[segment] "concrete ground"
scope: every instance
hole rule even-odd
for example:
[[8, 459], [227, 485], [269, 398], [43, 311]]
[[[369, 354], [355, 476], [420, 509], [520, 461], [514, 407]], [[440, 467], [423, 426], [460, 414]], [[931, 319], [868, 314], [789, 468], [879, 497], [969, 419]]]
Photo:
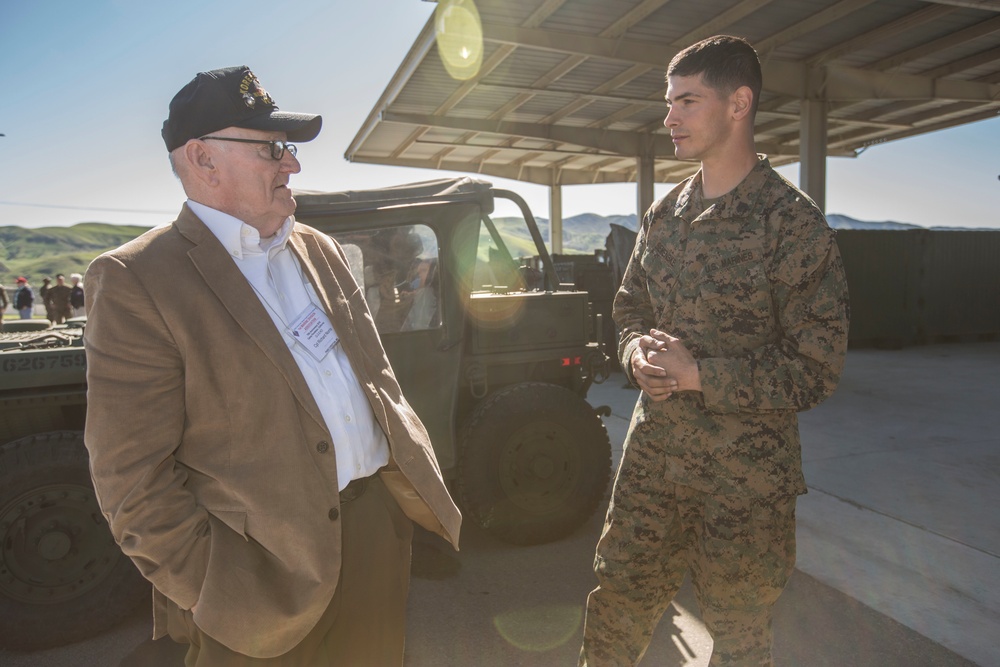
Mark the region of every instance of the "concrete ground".
[[798, 569], [983, 667], [1000, 665], [1000, 467], [1000, 342], [915, 347], [897, 351], [852, 350], [840, 388], [828, 402], [802, 416], [804, 468], [810, 491], [798, 504]]
[[[1000, 342], [916, 347], [897, 351], [851, 350], [840, 389], [828, 402], [801, 416], [804, 465], [809, 491], [798, 503], [798, 567], [778, 605], [775, 621], [775, 662], [778, 667], [947, 667], [1000, 665], [1000, 585], [1000, 412], [997, 407]], [[504, 544], [472, 526], [464, 528], [461, 554], [452, 553], [441, 539], [421, 533], [414, 546], [414, 576], [410, 599], [406, 667], [462, 667], [575, 665], [586, 593], [594, 586], [591, 562], [605, 507], [570, 538], [544, 545], [520, 548]], [[0, 652], [3, 667], [165, 667], [182, 664], [170, 643], [149, 642], [149, 611], [141, 608], [126, 624], [88, 642], [27, 654]], [[673, 667], [707, 665], [712, 643], [701, 623], [690, 588], [687, 584], [662, 620], [642, 665]], [[613, 408], [606, 422], [618, 461], [636, 393], [619, 373], [591, 391], [590, 403]]]

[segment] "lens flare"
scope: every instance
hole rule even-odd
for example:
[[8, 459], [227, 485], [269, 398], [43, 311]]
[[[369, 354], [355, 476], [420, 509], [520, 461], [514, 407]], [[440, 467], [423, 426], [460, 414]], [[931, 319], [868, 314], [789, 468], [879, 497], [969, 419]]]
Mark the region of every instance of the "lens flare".
[[503, 638], [512, 645], [525, 651], [544, 652], [563, 645], [574, 637], [583, 620], [583, 608], [572, 605], [554, 605], [544, 607], [532, 608], [507, 612], [494, 617], [494, 626]]
[[480, 70], [483, 57], [483, 40], [481, 20], [473, 0], [444, 0], [439, 2], [435, 11], [435, 29], [438, 52], [448, 74], [457, 80], [467, 80], [476, 76]]
[[468, 315], [480, 329], [503, 331], [513, 329], [523, 319], [526, 302], [522, 299], [505, 297], [502, 295], [478, 294], [473, 298], [469, 300]]

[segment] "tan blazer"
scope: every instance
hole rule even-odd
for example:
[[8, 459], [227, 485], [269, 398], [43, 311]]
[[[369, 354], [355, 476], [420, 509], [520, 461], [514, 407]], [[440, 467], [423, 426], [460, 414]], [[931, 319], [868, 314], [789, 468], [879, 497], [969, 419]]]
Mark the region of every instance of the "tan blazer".
[[[87, 273], [88, 412], [85, 438], [98, 499], [116, 540], [154, 586], [154, 638], [166, 634], [164, 595], [185, 610], [198, 603], [195, 622], [208, 634], [232, 649], [256, 657], [274, 657], [292, 648], [310, 631], [334, 594], [341, 561], [339, 501], [334, 443], [313, 397], [288, 348], [247, 281], [212, 232], [185, 206], [172, 226], [155, 229], [94, 261]], [[382, 475], [409, 517], [457, 545], [461, 517], [445, 487], [425, 428], [400, 392], [364, 299], [340, 248], [326, 235], [296, 223], [289, 243], [324, 305], [391, 447], [393, 471]]]

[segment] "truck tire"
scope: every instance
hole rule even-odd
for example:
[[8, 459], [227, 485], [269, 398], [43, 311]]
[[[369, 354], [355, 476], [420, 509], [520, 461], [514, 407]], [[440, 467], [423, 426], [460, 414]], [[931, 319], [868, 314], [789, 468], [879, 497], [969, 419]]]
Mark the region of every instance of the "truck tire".
[[5, 628], [0, 638], [0, 646], [11, 649], [30, 650], [75, 642], [92, 636], [122, 621], [143, 600], [150, 600], [150, 586], [116, 544], [97, 503], [89, 472], [88, 455], [80, 431], [56, 431], [22, 438], [0, 446], [0, 627]]
[[569, 535], [591, 516], [604, 496], [610, 476], [610, 442], [603, 422], [587, 402], [564, 387], [541, 383], [524, 383], [507, 387], [493, 394], [477, 407], [463, 429], [461, 457], [457, 482], [458, 495], [466, 514], [494, 536], [506, 542], [522, 545], [550, 542]]

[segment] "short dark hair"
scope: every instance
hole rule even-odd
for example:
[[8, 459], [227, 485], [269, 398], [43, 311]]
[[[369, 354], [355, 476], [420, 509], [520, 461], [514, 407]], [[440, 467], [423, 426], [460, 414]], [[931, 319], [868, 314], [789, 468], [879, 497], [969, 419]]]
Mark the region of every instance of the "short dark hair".
[[753, 93], [752, 114], [756, 114], [762, 86], [762, 74], [759, 59], [755, 50], [745, 39], [727, 35], [719, 35], [704, 39], [684, 49], [674, 56], [667, 69], [667, 77], [674, 76], [688, 77], [702, 74], [706, 84], [725, 95], [729, 95], [740, 87], [747, 86]]

